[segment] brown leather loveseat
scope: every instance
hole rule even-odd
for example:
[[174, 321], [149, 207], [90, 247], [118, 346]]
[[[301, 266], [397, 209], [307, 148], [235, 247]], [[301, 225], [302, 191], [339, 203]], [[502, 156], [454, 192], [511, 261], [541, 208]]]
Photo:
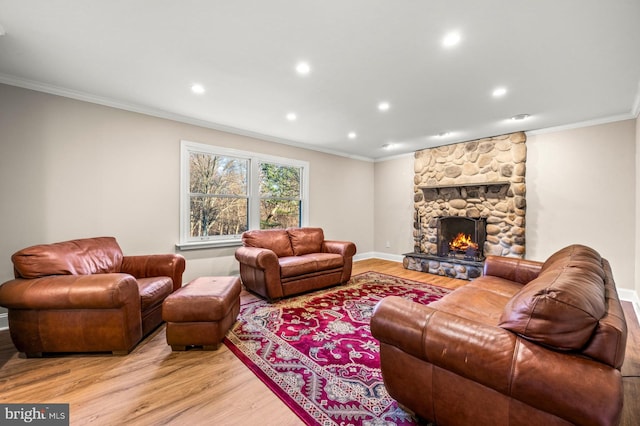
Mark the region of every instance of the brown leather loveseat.
[[623, 387], [620, 369], [624, 359], [627, 331], [626, 324], [609, 263], [594, 250], [579, 244], [561, 249], [543, 263], [511, 258], [487, 257], [484, 275], [429, 305], [420, 305], [398, 297], [385, 298], [376, 306], [371, 323], [372, 334], [379, 340], [382, 375], [389, 394], [410, 411], [439, 425], [614, 425], [619, 423], [623, 404]]
[[235, 257], [239, 261], [241, 279], [246, 288], [270, 300], [277, 299], [346, 282], [351, 278], [352, 259], [356, 252], [356, 248], [353, 242], [325, 240], [323, 230], [319, 228], [297, 228], [246, 231], [242, 236], [243, 246], [236, 250]]
[[162, 322], [161, 311], [163, 300], [182, 285], [182, 275], [185, 269], [185, 258], [175, 254], [164, 254], [141, 256], [124, 256], [114, 237], [98, 237], [29, 247], [19, 251], [12, 256], [16, 278], [0, 286], [0, 305], [8, 308], [10, 335], [16, 348], [30, 357], [50, 352], [108, 352], [126, 354], [147, 334]]

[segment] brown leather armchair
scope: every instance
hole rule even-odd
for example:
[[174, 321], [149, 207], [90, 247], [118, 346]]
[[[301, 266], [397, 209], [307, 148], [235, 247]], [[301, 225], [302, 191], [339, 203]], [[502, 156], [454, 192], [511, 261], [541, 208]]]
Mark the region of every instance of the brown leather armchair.
[[619, 423], [623, 404], [623, 387], [620, 369], [624, 359], [627, 331], [624, 315], [617, 293], [609, 263], [594, 250], [584, 246], [574, 245], [560, 250], [544, 262], [488, 256], [483, 275], [429, 305], [421, 305], [399, 297], [386, 297], [376, 306], [371, 322], [371, 332], [380, 342], [381, 368], [385, 385], [390, 395], [402, 406], [423, 418], [438, 424], [463, 425], [615, 425]]
[[98, 237], [29, 247], [19, 251], [12, 256], [16, 278], [0, 286], [0, 305], [8, 308], [10, 334], [15, 347], [30, 358], [51, 352], [112, 352], [116, 354], [126, 354], [146, 335], [162, 322], [161, 311], [163, 300], [182, 285], [182, 277], [185, 267], [185, 258], [175, 254], [163, 254], [143, 256], [124, 256], [114, 237]]
[[356, 252], [356, 246], [351, 242], [343, 241], [325, 240], [322, 228], [305, 228], [281, 229], [248, 231], [242, 234], [243, 247], [236, 249], [235, 256], [239, 262], [241, 279], [246, 288], [270, 300], [277, 299], [346, 282], [351, 278], [352, 259]]

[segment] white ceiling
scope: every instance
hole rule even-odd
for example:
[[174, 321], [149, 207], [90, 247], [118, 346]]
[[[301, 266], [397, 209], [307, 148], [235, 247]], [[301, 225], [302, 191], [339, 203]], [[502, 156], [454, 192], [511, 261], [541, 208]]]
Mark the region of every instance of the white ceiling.
[[[0, 0], [0, 25], [7, 34], [0, 36], [0, 82], [41, 90], [276, 141], [359, 158], [378, 159], [434, 146], [511, 132], [636, 117], [640, 101], [640, 1], [636, 0], [268, 0]], [[441, 39], [453, 29], [462, 35], [459, 45], [446, 49]], [[312, 71], [304, 77], [297, 74], [294, 66], [302, 60], [309, 62]], [[207, 92], [197, 96], [189, 90], [193, 83], [202, 83]], [[507, 88], [506, 96], [494, 98], [491, 91], [500, 86]], [[524, 112], [532, 117], [516, 123], [508, 118]], [[390, 102], [390, 110], [381, 113], [376, 105], [382, 101]], [[284, 117], [291, 111], [298, 116], [292, 123]], [[387, 151], [381, 147], [390, 142], [395, 146]], [[346, 137], [352, 131], [357, 133], [356, 140]], [[452, 132], [449, 136], [437, 138], [441, 132]]]

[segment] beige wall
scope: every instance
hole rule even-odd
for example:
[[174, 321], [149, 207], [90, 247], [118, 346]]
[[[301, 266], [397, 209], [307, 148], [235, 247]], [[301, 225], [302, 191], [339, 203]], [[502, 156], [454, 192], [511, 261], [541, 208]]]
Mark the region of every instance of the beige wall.
[[635, 264], [635, 287], [636, 295], [640, 298], [640, 116], [635, 119], [636, 124], [635, 129], [636, 162], [635, 175], [636, 215], [635, 216], [636, 235], [635, 239], [636, 243]]
[[[126, 254], [138, 254], [175, 252], [179, 237], [179, 160], [181, 139], [308, 161], [310, 165], [310, 226], [323, 226], [326, 237], [355, 241], [359, 253], [371, 252], [373, 248], [373, 197], [374, 163], [336, 156], [256, 139], [0, 84], [0, 195], [0, 283], [13, 277], [10, 254], [29, 245], [93, 236], [111, 235], [116, 237]], [[187, 259], [186, 281], [201, 275], [224, 275], [237, 273], [237, 263], [233, 256], [234, 248], [182, 251]]]
[[413, 200], [414, 156], [411, 154], [375, 163], [375, 176], [374, 183], [375, 199], [374, 222], [375, 226], [374, 247], [377, 256], [384, 258], [392, 258], [396, 255], [413, 251], [413, 219], [414, 215]]
[[593, 247], [611, 262], [617, 287], [634, 290], [635, 244], [631, 242], [635, 233], [635, 120], [626, 120], [613, 123], [550, 133], [540, 133], [528, 136], [527, 182], [527, 257], [533, 259], [544, 259], [560, 247], [573, 243], [581, 243]]

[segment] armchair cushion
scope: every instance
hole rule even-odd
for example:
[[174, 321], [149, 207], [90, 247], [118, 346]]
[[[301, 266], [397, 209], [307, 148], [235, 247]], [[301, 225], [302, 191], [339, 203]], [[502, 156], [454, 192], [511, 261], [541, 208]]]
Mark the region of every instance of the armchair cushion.
[[86, 275], [102, 273], [111, 273], [120, 272], [123, 256], [121, 250], [114, 237], [99, 237], [95, 238], [74, 240], [52, 244], [37, 245], [20, 250], [12, 256], [16, 278], [24, 278], [31, 279], [54, 275]]

